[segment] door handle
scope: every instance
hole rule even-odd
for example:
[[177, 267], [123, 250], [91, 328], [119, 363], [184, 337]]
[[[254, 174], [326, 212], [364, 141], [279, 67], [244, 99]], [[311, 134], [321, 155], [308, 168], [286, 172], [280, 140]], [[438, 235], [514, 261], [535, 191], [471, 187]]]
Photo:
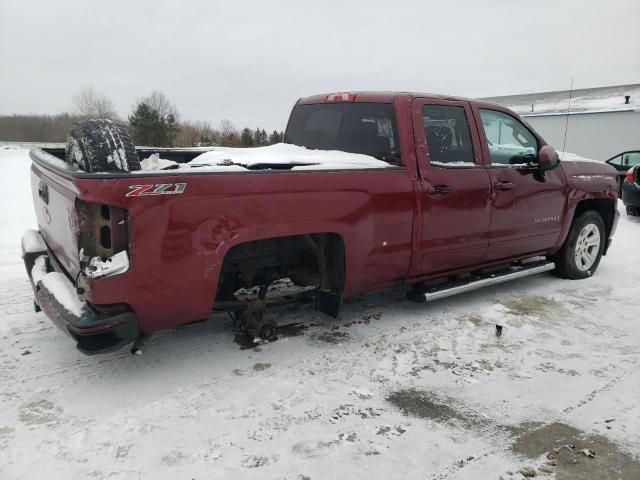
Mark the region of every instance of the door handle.
[[453, 191], [453, 187], [446, 185], [437, 185], [435, 186], [431, 186], [427, 187], [427, 193], [440, 195], [449, 193]]
[[507, 181], [500, 181], [495, 184], [495, 189], [504, 191], [509, 190], [515, 188], [515, 184], [511, 182]]

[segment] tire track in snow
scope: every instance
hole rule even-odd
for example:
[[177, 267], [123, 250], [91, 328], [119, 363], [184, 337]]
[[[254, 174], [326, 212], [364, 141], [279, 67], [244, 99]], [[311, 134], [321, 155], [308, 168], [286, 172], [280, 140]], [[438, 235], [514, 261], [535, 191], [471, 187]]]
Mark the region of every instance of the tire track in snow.
[[[431, 476], [431, 480], [445, 480], [465, 467], [480, 460], [509, 450], [512, 444], [525, 435], [529, 435], [543, 429], [549, 425], [549, 423], [543, 423], [535, 427], [526, 429], [521, 433], [512, 437], [512, 441], [506, 446], [489, 450], [476, 455], [470, 455], [464, 459], [460, 459]], [[565, 408], [561, 411], [560, 418], [564, 418], [569, 414], [587, 405], [598, 397], [602, 393], [609, 391], [621, 382], [624, 377], [638, 370], [636, 368], [638, 361], [634, 360], [629, 368], [600, 387], [591, 391], [576, 403]], [[480, 430], [479, 434], [489, 433], [489, 428]]]

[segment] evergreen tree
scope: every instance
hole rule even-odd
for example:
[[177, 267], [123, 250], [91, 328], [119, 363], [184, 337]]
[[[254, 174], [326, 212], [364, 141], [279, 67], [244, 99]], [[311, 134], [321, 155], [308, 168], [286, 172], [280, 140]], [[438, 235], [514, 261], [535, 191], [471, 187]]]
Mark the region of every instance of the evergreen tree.
[[260, 128], [256, 128], [254, 132], [253, 130], [253, 140], [254, 144], [256, 147], [260, 146], [260, 137], [261, 135]]
[[176, 109], [162, 92], [154, 91], [151, 95], [140, 100], [136, 106], [133, 112], [129, 117], [130, 128], [134, 142], [139, 145], [165, 147], [173, 146], [179, 130], [178, 118], [178, 114]]
[[241, 142], [244, 147], [252, 147], [255, 145], [254, 141], [254, 137], [252, 131], [248, 128], [244, 128], [241, 133]]
[[280, 135], [277, 130], [275, 130], [270, 134], [269, 139], [269, 144], [276, 144], [281, 142], [282, 140]]
[[134, 143], [138, 145], [153, 146], [159, 144], [158, 139], [162, 129], [162, 122], [157, 112], [151, 108], [148, 104], [141, 102], [137, 106], [133, 113], [129, 117], [129, 124]]
[[175, 140], [177, 136], [179, 129], [178, 121], [175, 114], [171, 113], [167, 115], [164, 123], [165, 128], [165, 132], [168, 146], [172, 146], [175, 144]]

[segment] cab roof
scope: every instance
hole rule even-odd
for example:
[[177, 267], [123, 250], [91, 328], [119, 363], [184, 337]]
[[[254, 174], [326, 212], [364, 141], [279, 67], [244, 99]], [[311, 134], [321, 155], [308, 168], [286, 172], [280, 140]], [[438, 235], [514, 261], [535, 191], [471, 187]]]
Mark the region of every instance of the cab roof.
[[329, 103], [341, 103], [349, 102], [356, 103], [360, 102], [365, 103], [393, 103], [398, 99], [404, 98], [410, 101], [415, 98], [469, 102], [481, 107], [490, 107], [494, 109], [511, 112], [509, 109], [501, 105], [483, 100], [447, 95], [429, 93], [409, 92], [375, 91], [347, 91], [343, 92], [336, 92], [321, 94], [300, 98], [296, 105], [303, 105]]
[[337, 101], [332, 97], [347, 95], [351, 97], [349, 101], [356, 102], [392, 103], [395, 99], [403, 97], [408, 98], [427, 98], [458, 101], [472, 101], [472, 99], [447, 95], [434, 94], [430, 93], [404, 92], [380, 91], [349, 91], [345, 92], [335, 92], [315, 95], [301, 98], [297, 103], [302, 104], [331, 103]]

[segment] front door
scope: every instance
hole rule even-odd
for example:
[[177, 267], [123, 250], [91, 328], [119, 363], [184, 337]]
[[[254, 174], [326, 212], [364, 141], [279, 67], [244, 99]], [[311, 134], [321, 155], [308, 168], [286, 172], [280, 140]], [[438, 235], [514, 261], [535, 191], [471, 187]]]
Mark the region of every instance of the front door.
[[492, 185], [491, 203], [492, 207], [489, 246], [487, 256], [489, 261], [518, 257], [547, 250], [555, 245], [560, 234], [566, 198], [566, 181], [562, 167], [546, 171], [544, 177], [537, 175], [537, 153], [540, 146], [537, 138], [519, 119], [505, 112], [474, 107], [474, 112], [478, 121], [482, 126], [481, 134], [485, 158]]
[[418, 234], [420, 258], [413, 275], [421, 275], [462, 269], [484, 262], [487, 249], [490, 220], [490, 205], [491, 185], [488, 173], [482, 163], [481, 147], [469, 103], [462, 101], [415, 99], [412, 106], [415, 138], [419, 171], [422, 188], [419, 201], [420, 217]]

